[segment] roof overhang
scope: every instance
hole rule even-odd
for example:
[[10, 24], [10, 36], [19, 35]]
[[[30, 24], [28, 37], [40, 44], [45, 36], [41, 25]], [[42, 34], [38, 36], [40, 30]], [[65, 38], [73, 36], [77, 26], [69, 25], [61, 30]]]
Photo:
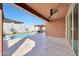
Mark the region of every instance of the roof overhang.
[[3, 21], [5, 23], [12, 23], [19, 24], [23, 24], [23, 22], [19, 21], [12, 20], [7, 18], [4, 18]]
[[[19, 8], [25, 11], [27, 11], [34, 15], [39, 17], [47, 21], [50, 21], [55, 20], [53, 21], [58, 20], [60, 20], [66, 17], [67, 14], [70, 7], [71, 3], [17, 3], [13, 4], [14, 6]], [[50, 18], [52, 19], [48, 19], [49, 14], [49, 10], [52, 8], [53, 9], [57, 9], [59, 11]]]
[[16, 3], [12, 5], [14, 5], [14, 6], [19, 8], [25, 11], [25, 10], [36, 16], [37, 16], [47, 21], [50, 21], [48, 19], [33, 9], [24, 3]]

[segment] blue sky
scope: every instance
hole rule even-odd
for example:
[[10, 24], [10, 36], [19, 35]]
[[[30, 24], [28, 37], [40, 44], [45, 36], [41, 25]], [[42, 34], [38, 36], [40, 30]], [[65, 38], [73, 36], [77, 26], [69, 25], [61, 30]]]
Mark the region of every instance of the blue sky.
[[27, 12], [24, 12], [24, 11], [17, 8], [12, 5], [13, 4], [4, 3], [3, 5], [4, 17], [7, 18], [14, 20], [21, 21], [29, 25], [34, 25], [41, 24], [45, 24], [45, 21]]

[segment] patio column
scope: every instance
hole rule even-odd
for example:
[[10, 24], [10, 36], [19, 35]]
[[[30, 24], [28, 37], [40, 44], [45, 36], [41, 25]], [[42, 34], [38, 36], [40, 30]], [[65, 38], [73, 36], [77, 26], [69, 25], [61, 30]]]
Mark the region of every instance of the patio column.
[[0, 2], [0, 57], [2, 54], [2, 4]]

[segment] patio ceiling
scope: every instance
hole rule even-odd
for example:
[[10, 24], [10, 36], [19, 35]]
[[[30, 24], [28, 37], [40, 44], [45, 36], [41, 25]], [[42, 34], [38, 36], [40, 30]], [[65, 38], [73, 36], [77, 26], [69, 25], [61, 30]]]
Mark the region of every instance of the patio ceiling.
[[[22, 8], [27, 11], [28, 11], [37, 16], [47, 21], [52, 20], [59, 20], [65, 18], [69, 8], [70, 4], [66, 3], [16, 3], [16, 5], [20, 6]], [[55, 14], [54, 13], [50, 19], [48, 19], [48, 18], [50, 14], [50, 9], [55, 9], [59, 11], [57, 12]]]

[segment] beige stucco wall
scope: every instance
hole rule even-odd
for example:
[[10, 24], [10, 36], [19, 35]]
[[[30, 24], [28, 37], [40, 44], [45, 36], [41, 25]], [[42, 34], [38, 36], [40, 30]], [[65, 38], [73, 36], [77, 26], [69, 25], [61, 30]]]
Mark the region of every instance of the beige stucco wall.
[[0, 5], [0, 55], [2, 55], [2, 15], [1, 4]]
[[46, 35], [56, 37], [65, 38], [65, 18], [62, 19], [53, 21], [47, 22], [46, 23]]

